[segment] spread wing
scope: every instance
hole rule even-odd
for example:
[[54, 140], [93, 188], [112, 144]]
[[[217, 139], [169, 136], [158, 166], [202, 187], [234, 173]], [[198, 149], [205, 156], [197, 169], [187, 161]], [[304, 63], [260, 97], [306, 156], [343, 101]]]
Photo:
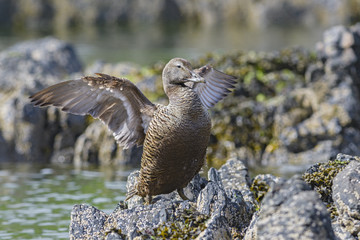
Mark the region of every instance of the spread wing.
[[236, 81], [236, 77], [228, 75], [213, 68], [207, 65], [200, 68], [193, 70], [205, 79], [205, 83], [196, 83], [193, 88], [198, 94], [203, 105], [208, 109], [212, 107], [226, 96], [231, 92], [231, 90], [235, 88]]
[[78, 80], [72, 80], [63, 82], [49, 87], [37, 93], [30, 97], [35, 105], [41, 107], [51, 105], [57, 107], [66, 112], [79, 115], [84, 115], [89, 114], [95, 118], [99, 118], [112, 132], [119, 145], [124, 146], [126, 148], [136, 145], [142, 145], [144, 140], [148, 125], [152, 118], [156, 106], [148, 100], [136, 86], [127, 79], [114, 77], [104, 74], [97, 74], [97, 77], [88, 76]]

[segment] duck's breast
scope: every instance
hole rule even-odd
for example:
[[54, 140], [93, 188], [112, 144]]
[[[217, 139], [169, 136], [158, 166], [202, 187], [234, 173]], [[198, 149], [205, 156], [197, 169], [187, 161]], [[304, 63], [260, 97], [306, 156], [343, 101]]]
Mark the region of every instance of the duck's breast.
[[140, 173], [140, 182], [147, 188], [148, 194], [155, 195], [170, 192], [178, 188], [185, 187], [188, 183], [201, 168], [203, 165], [207, 146], [209, 141], [211, 124], [209, 116], [206, 110], [202, 109], [192, 109], [191, 114], [172, 109], [171, 107], [160, 107], [156, 113], [149, 126], [145, 140]]

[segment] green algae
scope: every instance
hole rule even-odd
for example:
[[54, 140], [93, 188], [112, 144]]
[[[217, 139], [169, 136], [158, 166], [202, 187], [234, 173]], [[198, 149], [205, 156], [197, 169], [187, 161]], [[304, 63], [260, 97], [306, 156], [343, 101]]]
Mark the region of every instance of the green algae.
[[269, 191], [270, 187], [264, 180], [260, 179], [254, 179], [250, 188], [250, 189], [253, 193], [255, 198], [259, 204], [261, 203], [264, 197], [268, 191]]
[[316, 191], [320, 194], [321, 200], [325, 203], [328, 210], [331, 216], [331, 218], [335, 218], [338, 214], [337, 210], [334, 204], [332, 197], [332, 190], [333, 180], [340, 171], [341, 171], [348, 165], [349, 161], [345, 161], [333, 160], [335, 161], [330, 161], [326, 163], [319, 163], [314, 165], [309, 169], [302, 175], [303, 180], [307, 183]]
[[171, 220], [165, 223], [163, 223], [158, 227], [154, 229], [154, 235], [151, 236], [152, 239], [195, 239], [200, 233], [206, 229], [206, 222], [209, 217], [205, 215], [199, 213], [193, 208], [183, 210], [183, 211], [178, 214]]
[[277, 52], [265, 53], [252, 51], [247, 53], [239, 52], [227, 55], [223, 55], [209, 54], [192, 63], [196, 67], [208, 64], [231, 75], [238, 77], [239, 81], [234, 92], [231, 95], [220, 102], [212, 109], [212, 139], [208, 148], [208, 164], [211, 166], [219, 166], [224, 163], [224, 159], [228, 159], [237, 149], [242, 148], [246, 150], [255, 159], [261, 159], [262, 154], [268, 149], [274, 149], [274, 143], [279, 142], [277, 130], [273, 120], [275, 106], [269, 106], [269, 101], [279, 96], [286, 96], [291, 90], [305, 85], [306, 81], [304, 76], [306, 71], [307, 66], [316, 62], [316, 55], [300, 48], [290, 49], [292, 48]]

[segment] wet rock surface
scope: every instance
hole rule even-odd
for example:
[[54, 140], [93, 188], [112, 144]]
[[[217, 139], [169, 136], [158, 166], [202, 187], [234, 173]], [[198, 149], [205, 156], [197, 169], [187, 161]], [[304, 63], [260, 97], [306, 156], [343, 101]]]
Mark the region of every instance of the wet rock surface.
[[[288, 180], [270, 175], [258, 175], [249, 182], [247, 170], [239, 159], [231, 159], [218, 170], [211, 168], [208, 173], [208, 181], [197, 175], [184, 191], [192, 200], [182, 200], [176, 192], [154, 197], [152, 204], [144, 205], [144, 201], [137, 195], [127, 202], [120, 202], [115, 210], [108, 215], [93, 207], [85, 205], [75, 205], [71, 214], [70, 237], [74, 239], [86, 239], [90, 234], [108, 239], [151, 239], [155, 238], [210, 239], [357, 239], [359, 231], [358, 217], [360, 213], [359, 206], [359, 176], [360, 158], [339, 153], [335, 159], [321, 165], [312, 165], [306, 173], [312, 173], [311, 178], [316, 178], [311, 182], [308, 177], [296, 175]], [[334, 173], [329, 181], [334, 193], [328, 192], [330, 198], [335, 202], [335, 206], [330, 206], [328, 200], [320, 190], [328, 188], [326, 180], [319, 180], [316, 188], [314, 188], [315, 179], [328, 177], [329, 165]], [[127, 189], [132, 188], [137, 180], [138, 170], [129, 175]], [[262, 193], [263, 198], [254, 198]], [[339, 165], [330, 165], [338, 161]], [[336, 211], [338, 214], [330, 214]]]

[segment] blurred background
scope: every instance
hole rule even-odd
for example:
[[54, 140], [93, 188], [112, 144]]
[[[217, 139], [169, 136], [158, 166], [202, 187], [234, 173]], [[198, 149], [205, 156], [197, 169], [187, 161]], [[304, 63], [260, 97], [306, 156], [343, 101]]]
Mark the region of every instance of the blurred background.
[[74, 44], [79, 55], [84, 63], [90, 63], [96, 59], [102, 59], [110, 62], [131, 61], [141, 64], [150, 64], [162, 59], [180, 55], [188, 58], [200, 56], [207, 52], [230, 52], [236, 50], [259, 50], [266, 51], [280, 49], [286, 46], [300, 45], [314, 50], [314, 43], [319, 40], [324, 29], [335, 24], [356, 22], [359, 18], [359, 0], [305, 1], [301, 0], [291, 1], [282, 0], [270, 1], [233, 0], [219, 1], [212, 0], [184, 1], [176, 0], [162, 1], [124, 0], [120, 1], [108, 0], [101, 1], [71, 0], [20, 0], [16, 1], [6, 0], [0, 0], [0, 21], [1, 27], [0, 49], [4, 49], [16, 42], [51, 35]]
[[56, 82], [98, 72], [127, 77], [138, 84], [139, 88], [153, 101], [166, 103], [161, 84], [161, 71], [164, 64], [173, 57], [182, 57], [190, 60], [196, 67], [209, 63], [221, 70], [239, 77], [239, 84], [233, 94], [211, 111], [213, 119], [213, 131], [208, 153], [208, 163], [201, 174], [205, 175], [209, 167], [219, 167], [228, 159], [234, 157], [244, 161], [250, 168], [251, 177], [260, 172], [288, 177], [301, 172], [313, 163], [327, 160], [340, 151], [350, 154], [358, 154], [360, 141], [359, 100], [359, 70], [360, 26], [348, 28], [360, 21], [360, 0], [276, 0], [272, 1], [256, 0], [153, 0], [0, 0], [0, 204], [0, 239], [67, 239], [72, 205], [86, 202], [108, 213], [125, 197], [127, 176], [140, 165], [141, 147], [124, 151], [118, 148], [111, 135], [102, 124], [89, 117], [81, 117], [65, 114], [53, 108], [43, 109], [34, 108], [29, 102], [28, 96]]

